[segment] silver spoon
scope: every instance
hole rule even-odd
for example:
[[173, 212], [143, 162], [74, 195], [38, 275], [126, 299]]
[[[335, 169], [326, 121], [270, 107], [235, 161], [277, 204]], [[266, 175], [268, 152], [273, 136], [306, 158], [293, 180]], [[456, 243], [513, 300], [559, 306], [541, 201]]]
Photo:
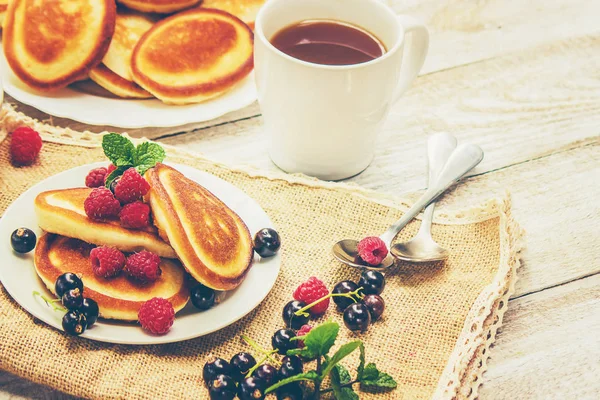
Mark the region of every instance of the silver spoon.
[[[430, 203], [438, 197], [448, 188], [465, 174], [482, 161], [483, 157], [483, 150], [478, 146], [470, 144], [458, 146], [448, 160], [435, 184], [430, 186], [417, 202], [395, 223], [384, 233], [380, 236], [389, 250], [392, 241], [398, 233], [402, 229], [421, 211]], [[335, 243], [332, 250], [335, 258], [341, 262], [350, 266], [359, 268], [376, 269], [388, 268], [393, 265], [394, 259], [392, 255], [394, 248], [378, 266], [372, 266], [365, 263], [359, 258], [357, 249], [358, 241], [353, 239], [345, 239]]]
[[[431, 228], [435, 205], [435, 200], [426, 207], [424, 212], [420, 228], [416, 235], [410, 241], [394, 244], [392, 255], [397, 258], [405, 261], [414, 262], [427, 262], [444, 260], [448, 258], [449, 254], [448, 250], [438, 245], [433, 239], [431, 235]], [[455, 137], [447, 133], [438, 133], [429, 137], [428, 142], [429, 182], [429, 186], [434, 185], [444, 166], [455, 149], [457, 145], [457, 141]]]

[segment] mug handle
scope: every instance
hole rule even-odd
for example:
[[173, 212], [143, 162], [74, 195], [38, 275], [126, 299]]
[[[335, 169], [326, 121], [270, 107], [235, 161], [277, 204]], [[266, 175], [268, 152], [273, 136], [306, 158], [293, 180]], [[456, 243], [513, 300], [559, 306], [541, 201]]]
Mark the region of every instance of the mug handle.
[[[405, 45], [403, 58], [398, 85], [393, 100], [395, 103], [407, 89], [416, 77], [423, 66], [428, 51], [429, 43], [429, 32], [423, 23], [417, 19], [407, 15], [398, 15], [397, 17], [405, 33]], [[411, 34], [410, 46], [406, 47], [406, 35]]]

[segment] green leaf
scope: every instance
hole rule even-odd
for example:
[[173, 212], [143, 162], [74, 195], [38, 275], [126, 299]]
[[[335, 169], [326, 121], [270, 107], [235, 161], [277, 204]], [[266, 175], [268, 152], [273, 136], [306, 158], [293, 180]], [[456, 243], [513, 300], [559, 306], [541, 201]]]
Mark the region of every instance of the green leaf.
[[149, 169], [155, 166], [157, 162], [162, 162], [166, 155], [164, 150], [161, 146], [156, 143], [149, 142], [145, 142], [138, 145], [135, 149], [133, 153], [133, 161], [136, 168], [141, 175], [142, 175]]
[[295, 348], [297, 349], [292, 349], [287, 351], [286, 355], [290, 356], [295, 355], [302, 355], [303, 351], [306, 348], [299, 349], [301, 348]]
[[120, 166], [118, 167], [107, 176], [105, 180], [105, 186], [110, 189], [110, 184], [117, 178], [123, 174], [126, 170], [132, 167], [133, 166], [126, 165], [128, 166]]
[[340, 384], [345, 384], [351, 381], [351, 376], [349, 372], [343, 365], [339, 364], [335, 365], [331, 373], [333, 378], [334, 374], [338, 379]]
[[268, 388], [265, 392], [265, 394], [271, 393], [280, 387], [285, 385], [289, 383], [300, 381], [313, 381], [318, 378], [318, 374], [314, 371], [308, 371], [308, 372], [300, 374], [284, 379], [273, 385]]
[[334, 344], [339, 331], [339, 324], [332, 322], [326, 322], [312, 329], [303, 339], [308, 353], [313, 356], [312, 358], [327, 355], [329, 351]]
[[365, 367], [363, 376], [360, 382], [361, 383], [361, 387], [369, 389], [370, 388], [393, 388], [397, 387], [397, 384], [393, 377], [386, 373], [379, 371], [373, 363], [370, 363]]
[[363, 374], [365, 363], [365, 347], [363, 343], [359, 346], [360, 352], [360, 361], [359, 365], [357, 369], [357, 380], [361, 380], [363, 376]]
[[358, 396], [351, 387], [341, 387], [341, 385], [351, 382], [351, 377], [347, 369], [343, 366], [338, 364], [333, 369], [330, 374], [331, 380], [331, 386], [333, 390], [334, 395], [337, 400], [357, 400], [360, 398]]
[[364, 372], [359, 380], [374, 380], [378, 378], [379, 372], [376, 367], [374, 363], [370, 363], [364, 368]]
[[343, 358], [347, 356], [359, 347], [363, 342], [359, 340], [357, 341], [350, 342], [341, 346], [336, 353], [332, 356], [330, 360], [325, 367], [321, 376], [321, 380], [322, 379], [327, 376], [336, 364], [340, 362]]
[[133, 166], [134, 164], [133, 155], [135, 148], [132, 142], [124, 136], [114, 133], [109, 133], [103, 137], [102, 143], [102, 147], [107, 158], [117, 167], [126, 165]]

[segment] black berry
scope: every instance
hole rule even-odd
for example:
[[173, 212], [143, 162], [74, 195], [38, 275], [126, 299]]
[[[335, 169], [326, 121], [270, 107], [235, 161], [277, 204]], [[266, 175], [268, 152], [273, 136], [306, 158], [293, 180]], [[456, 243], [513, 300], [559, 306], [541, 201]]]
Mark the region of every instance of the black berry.
[[279, 249], [281, 244], [279, 234], [274, 230], [270, 228], [264, 228], [257, 232], [254, 238], [254, 251], [262, 257], [270, 257], [275, 255]]
[[70, 310], [78, 310], [82, 306], [83, 302], [83, 297], [82, 293], [77, 287], [68, 291], [62, 295], [61, 300], [63, 306]]
[[296, 336], [295, 331], [288, 329], [281, 329], [276, 331], [272, 338], [272, 345], [273, 349], [277, 349], [279, 354], [286, 355], [287, 351], [293, 349], [297, 347], [297, 342], [289, 340]]
[[230, 364], [225, 360], [221, 358], [213, 358], [206, 363], [203, 368], [203, 378], [206, 384], [208, 384], [212, 381], [215, 380], [218, 375], [230, 375], [231, 371]]
[[120, 177], [118, 177], [114, 179], [109, 186], [109, 190], [113, 193], [114, 196], [116, 186], [118, 183], [120, 179]]
[[282, 380], [301, 373], [303, 372], [303, 364], [300, 358], [296, 356], [287, 356], [282, 359], [282, 364], [278, 371], [279, 379]]
[[89, 298], [84, 298], [81, 306], [78, 310], [85, 315], [87, 322], [87, 327], [91, 326], [97, 321], [99, 313], [99, 308], [97, 302]]
[[220, 374], [213, 379], [209, 382], [209, 393], [211, 400], [233, 400], [237, 393], [237, 388], [235, 380], [229, 376]]
[[264, 392], [266, 385], [264, 381], [259, 378], [253, 377], [249, 377], [242, 380], [239, 386], [238, 391], [238, 396], [240, 400], [261, 400], [265, 398]]
[[343, 317], [344, 322], [347, 328], [352, 331], [366, 331], [371, 321], [371, 316], [369, 311], [366, 305], [362, 303], [354, 303], [347, 307], [344, 312]]
[[276, 391], [277, 396], [277, 400], [303, 400], [303, 392], [301, 387], [298, 382], [294, 382], [284, 386], [280, 388]]
[[[333, 294], [340, 294], [347, 293], [355, 291], [358, 287], [354, 282], [348, 280], [342, 281], [336, 284], [332, 291]], [[333, 296], [333, 301], [337, 306], [339, 310], [344, 310], [350, 305], [354, 303], [354, 300], [350, 298], [341, 296]]]
[[287, 303], [284, 308], [282, 314], [285, 325], [293, 329], [300, 329], [303, 325], [307, 324], [309, 320], [309, 316], [299, 315], [294, 314], [301, 309], [306, 306], [306, 303], [296, 300], [294, 300]]
[[235, 379], [239, 381], [247, 374], [250, 369], [256, 365], [256, 361], [254, 357], [250, 354], [245, 352], [241, 352], [233, 356], [230, 361], [231, 371], [231, 376]]
[[35, 233], [31, 230], [27, 228], [19, 228], [14, 231], [11, 235], [11, 245], [14, 250], [19, 253], [27, 253], [34, 249], [36, 244], [37, 239]]
[[62, 322], [62, 326], [65, 332], [71, 335], [77, 336], [82, 334], [86, 329], [87, 323], [85, 315], [75, 310], [71, 310], [66, 313], [63, 317]]
[[84, 287], [82, 281], [76, 274], [68, 272], [68, 273], [63, 274], [58, 277], [55, 283], [55, 292], [56, 296], [60, 298], [68, 291], [76, 288], [83, 292]]
[[362, 292], [365, 294], [374, 294], [378, 295], [382, 293], [385, 287], [385, 279], [383, 274], [377, 271], [367, 270], [362, 273], [358, 283], [358, 286], [363, 288]]
[[375, 321], [379, 319], [383, 313], [385, 309], [385, 303], [383, 299], [377, 295], [371, 294], [366, 296], [361, 300], [367, 307], [370, 313], [372, 321]]
[[275, 384], [278, 380], [278, 376], [277, 369], [272, 366], [267, 364], [263, 364], [253, 371], [252, 376], [256, 377], [264, 381], [267, 388]]
[[215, 292], [214, 290], [203, 285], [200, 284], [191, 289], [190, 295], [193, 305], [197, 308], [201, 310], [206, 310], [210, 308], [214, 305], [215, 301]]

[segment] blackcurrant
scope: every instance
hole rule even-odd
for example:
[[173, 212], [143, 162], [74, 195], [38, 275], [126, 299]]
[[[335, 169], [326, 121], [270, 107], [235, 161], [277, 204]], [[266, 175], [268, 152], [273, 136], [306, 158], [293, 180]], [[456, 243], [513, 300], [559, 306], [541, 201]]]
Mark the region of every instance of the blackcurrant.
[[[348, 280], [342, 281], [336, 284], [332, 291], [333, 294], [338, 294], [347, 293], [355, 291], [358, 287], [354, 282]], [[333, 301], [337, 306], [339, 310], [343, 310], [356, 301], [348, 297], [338, 296], [333, 296]]]
[[27, 253], [34, 249], [36, 244], [37, 239], [35, 233], [31, 230], [27, 228], [19, 228], [14, 231], [11, 235], [11, 245], [14, 250], [19, 253]]
[[241, 381], [238, 390], [238, 396], [240, 400], [262, 400], [265, 396], [264, 391], [267, 387], [264, 381], [259, 378], [253, 377], [248, 377]]
[[343, 317], [344, 322], [347, 328], [352, 331], [366, 331], [371, 321], [371, 316], [369, 311], [366, 305], [362, 303], [354, 303], [349, 306], [344, 310]]
[[297, 347], [297, 343], [295, 341], [291, 341], [292, 338], [296, 336], [295, 331], [288, 329], [281, 329], [276, 331], [272, 338], [272, 345], [273, 349], [277, 349], [279, 354], [286, 355], [287, 351], [293, 349]]
[[230, 361], [231, 371], [231, 377], [239, 381], [247, 374], [250, 369], [256, 365], [256, 361], [254, 357], [250, 354], [245, 352], [241, 352], [233, 356]]
[[83, 297], [82, 293], [77, 287], [68, 291], [62, 295], [61, 300], [63, 306], [70, 310], [78, 310], [82, 306], [83, 302]]
[[231, 367], [229, 363], [225, 360], [221, 358], [213, 358], [204, 365], [203, 370], [203, 378], [206, 384], [208, 384], [215, 379], [219, 375], [225, 375], [229, 376], [231, 372]]
[[82, 334], [86, 330], [87, 324], [86, 318], [84, 314], [80, 312], [75, 310], [71, 310], [66, 313], [63, 317], [62, 322], [62, 326], [65, 332], [69, 334], [77, 336]]
[[117, 185], [120, 179], [120, 177], [118, 177], [114, 179], [109, 186], [109, 189], [114, 195], [116, 186]]
[[253, 371], [252, 376], [260, 379], [264, 381], [267, 388], [275, 384], [278, 380], [278, 376], [277, 369], [272, 366], [267, 364], [263, 364]]
[[279, 379], [282, 380], [301, 373], [303, 372], [303, 364], [301, 360], [298, 356], [287, 356], [283, 358], [282, 363], [278, 371]]
[[277, 400], [303, 400], [303, 392], [301, 387], [298, 382], [294, 382], [284, 386], [280, 388], [276, 391]]
[[213, 379], [209, 383], [209, 393], [211, 400], [233, 400], [237, 393], [237, 388], [235, 380], [229, 376], [223, 374], [219, 374]]
[[293, 329], [300, 329], [303, 325], [307, 324], [309, 320], [309, 316], [299, 315], [294, 314], [301, 309], [306, 306], [306, 303], [296, 300], [294, 300], [287, 303], [283, 308], [282, 317], [286, 326], [287, 326]]
[[59, 276], [55, 282], [55, 292], [56, 296], [60, 298], [68, 291], [76, 288], [83, 292], [84, 286], [82, 281], [77, 275], [73, 273], [68, 272]]
[[363, 288], [362, 291], [365, 294], [374, 294], [378, 295], [382, 293], [385, 287], [385, 279], [383, 274], [377, 271], [367, 270], [362, 273], [358, 282], [358, 286]]
[[385, 303], [383, 299], [379, 296], [374, 294], [370, 294], [365, 296], [362, 301], [367, 307], [370, 313], [372, 321], [375, 321], [379, 319], [383, 313], [385, 309]]
[[254, 251], [262, 257], [270, 257], [275, 255], [279, 249], [281, 244], [279, 234], [274, 230], [270, 228], [263, 228], [255, 234], [254, 241]]
[[78, 310], [85, 315], [87, 322], [87, 327], [91, 326], [97, 321], [99, 313], [99, 308], [97, 302], [89, 298], [84, 298], [81, 306]]
[[197, 308], [201, 310], [206, 310], [210, 308], [214, 305], [215, 301], [215, 292], [214, 290], [203, 285], [200, 284], [191, 289], [190, 295], [193, 305]]

